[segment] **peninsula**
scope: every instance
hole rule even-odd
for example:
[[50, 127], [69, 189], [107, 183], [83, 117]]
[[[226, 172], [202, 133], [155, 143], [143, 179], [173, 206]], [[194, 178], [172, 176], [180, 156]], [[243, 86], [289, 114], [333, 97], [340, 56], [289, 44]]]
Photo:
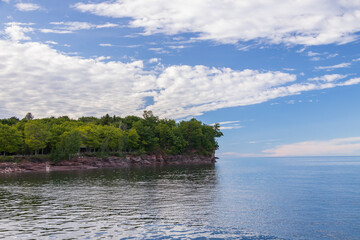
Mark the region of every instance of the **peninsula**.
[[106, 115], [100, 118], [92, 117], [82, 117], [76, 120], [71, 119], [67, 116], [35, 119], [30, 112], [21, 120], [15, 117], [0, 120], [0, 173], [17, 172], [66, 170], [121, 167], [140, 166], [159, 164], [192, 164], [215, 163], [214, 151], [219, 147], [216, 138], [223, 136], [217, 123], [213, 126], [204, 124], [194, 118], [188, 121], [176, 122], [170, 119], [161, 119], [149, 111], [144, 111], [143, 117], [133, 116], [122, 117]]

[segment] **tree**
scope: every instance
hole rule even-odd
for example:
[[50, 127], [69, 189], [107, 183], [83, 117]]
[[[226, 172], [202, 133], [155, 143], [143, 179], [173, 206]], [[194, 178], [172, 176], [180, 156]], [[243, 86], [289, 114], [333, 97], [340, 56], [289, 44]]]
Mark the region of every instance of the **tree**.
[[135, 150], [139, 148], [140, 137], [136, 129], [132, 128], [127, 133], [127, 138], [128, 148], [131, 150]]
[[4, 156], [6, 153], [14, 153], [18, 151], [21, 147], [23, 143], [21, 132], [16, 129], [16, 128], [12, 126], [4, 125], [0, 123], [0, 152], [3, 152]]
[[202, 126], [201, 122], [193, 118], [189, 121], [182, 121], [179, 126], [182, 134], [187, 142], [187, 146], [188, 150], [200, 150], [202, 146], [201, 144], [202, 142], [203, 135], [202, 130]]
[[100, 148], [102, 152], [109, 151], [117, 151], [121, 149], [122, 149], [123, 139], [123, 132], [121, 129], [111, 126], [99, 126], [98, 130], [97, 128], [100, 147]]
[[13, 117], [6, 119], [2, 119], [1, 118], [0, 123], [5, 124], [10, 126], [14, 125], [20, 121], [17, 117]]
[[0, 119], [0, 153], [18, 153], [21, 149], [21, 152], [28, 153], [51, 152], [67, 159], [71, 157], [81, 146], [86, 147], [87, 151], [94, 152], [102, 152], [133, 151], [139, 154], [144, 153], [181, 154], [188, 153], [209, 154], [219, 147], [216, 138], [223, 136], [218, 123], [213, 126], [206, 125], [194, 119], [177, 123], [173, 120], [165, 119], [160, 119], [150, 111], [144, 111], [143, 118], [135, 116], [128, 116], [124, 118], [115, 116], [111, 117], [107, 114], [101, 118], [91, 117], [83, 117], [78, 120], [72, 120], [67, 116], [46, 118], [33, 120], [33, 116], [30, 112], [21, 121], [15, 117], [7, 119]]
[[148, 152], [152, 152], [157, 148], [159, 139], [156, 137], [155, 132], [156, 123], [152, 122], [152, 120], [148, 121], [142, 119], [133, 124], [133, 128], [135, 128], [140, 138], [140, 145], [143, 146], [143, 149]]
[[34, 152], [35, 150], [35, 154], [38, 154], [39, 150], [46, 148], [48, 142], [50, 137], [50, 133], [47, 128], [45, 124], [44, 124], [39, 121], [33, 120], [34, 121], [30, 121], [25, 124], [24, 132], [25, 136], [25, 144], [29, 146]]
[[32, 113], [28, 112], [25, 116], [24, 118], [27, 120], [33, 120], [34, 119], [34, 115], [33, 117]]
[[110, 117], [109, 114], [107, 114], [101, 118], [100, 121], [101, 125], [108, 125], [112, 122], [113, 118]]
[[90, 151], [94, 150], [95, 151], [101, 147], [101, 145], [99, 135], [99, 130], [98, 130], [101, 126], [90, 123], [85, 125], [84, 125], [77, 128], [75, 129], [79, 131], [80, 135], [81, 133], [82, 142]]
[[79, 149], [81, 146], [81, 137], [79, 132], [75, 130], [75, 131], [70, 132], [66, 132], [60, 136], [60, 140], [56, 146], [56, 149], [54, 154], [53, 152], [53, 157], [55, 161], [66, 159], [70, 160]]

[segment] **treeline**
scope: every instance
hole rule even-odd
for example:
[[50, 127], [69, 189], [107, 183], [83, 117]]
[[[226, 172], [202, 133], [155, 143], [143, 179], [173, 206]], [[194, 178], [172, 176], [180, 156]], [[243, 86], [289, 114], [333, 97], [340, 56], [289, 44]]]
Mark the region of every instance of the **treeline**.
[[123, 117], [106, 115], [100, 118], [92, 117], [82, 117], [77, 120], [71, 119], [66, 116], [35, 119], [30, 112], [21, 120], [15, 117], [4, 119], [0, 119], [0, 152], [4, 155], [30, 155], [49, 154], [54, 161], [71, 158], [73, 154], [81, 152], [86, 153], [104, 153], [121, 154], [125, 153], [146, 154], [158, 153], [165, 154], [186, 154], [188, 153], [206, 155], [211, 154], [218, 146], [216, 139], [222, 135], [219, 129], [219, 125], [212, 126], [206, 125], [195, 119], [184, 121], [177, 123], [173, 120], [169, 119], [160, 119], [153, 115], [151, 111], [144, 111], [143, 117], [131, 116]]

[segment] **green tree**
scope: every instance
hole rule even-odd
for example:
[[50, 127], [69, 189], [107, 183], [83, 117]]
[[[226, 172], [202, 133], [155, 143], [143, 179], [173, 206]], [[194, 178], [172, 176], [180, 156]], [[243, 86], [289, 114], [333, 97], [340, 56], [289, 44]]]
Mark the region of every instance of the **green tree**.
[[74, 155], [74, 154], [78, 152], [80, 147], [81, 147], [81, 136], [79, 132], [75, 130], [71, 132], [66, 132], [60, 136], [60, 141], [57, 143], [55, 152], [53, 151], [52, 155], [54, 160], [56, 161], [66, 159], [70, 160]]
[[22, 135], [20, 131], [18, 131], [15, 127], [6, 125], [4, 125], [0, 123], [0, 152], [3, 152], [4, 156], [6, 153], [14, 153], [18, 151], [21, 147], [23, 143]]
[[25, 125], [24, 131], [25, 139], [25, 144], [28, 146], [37, 154], [39, 153], [39, 150], [43, 150], [46, 147], [50, 137], [50, 133], [46, 125], [40, 122], [41, 121], [31, 120], [33, 121], [28, 121]]
[[32, 113], [28, 112], [25, 116], [24, 118], [27, 120], [33, 120], [34, 119], [34, 115], [33, 117]]
[[109, 151], [118, 151], [122, 149], [123, 140], [123, 136], [124, 134], [122, 130], [118, 128], [111, 126], [99, 126], [97, 130], [98, 131], [98, 135], [100, 146], [100, 148], [102, 152]]
[[[63, 159], [65, 154], [67, 159], [81, 147], [86, 147], [87, 151], [94, 152], [104, 152], [131, 151], [139, 153], [153, 153], [176, 154], [191, 153], [208, 154], [218, 148], [217, 138], [222, 136], [219, 124], [212, 126], [206, 125], [194, 119], [177, 123], [173, 120], [165, 119], [160, 119], [153, 115], [152, 111], [144, 111], [143, 118], [135, 116], [128, 116], [124, 118], [115, 116], [111, 117], [108, 114], [100, 118], [92, 117], [83, 117], [78, 120], [72, 120], [67, 116], [46, 118], [34, 120], [32, 114], [28, 113], [26, 118], [20, 120], [14, 117], [9, 119], [0, 119], [0, 124], [2, 124], [0, 140], [0, 152], [15, 153], [19, 151], [38, 154], [40, 150], [61, 154]], [[74, 149], [70, 148], [74, 145]]]
[[92, 123], [88, 123], [88, 124], [83, 125], [76, 128], [79, 132], [81, 136], [83, 145], [89, 150], [91, 151], [95, 151], [101, 147], [100, 139], [99, 134], [99, 130], [97, 130], [101, 127]]
[[189, 121], [182, 121], [179, 126], [182, 134], [187, 142], [187, 149], [188, 151], [193, 150], [201, 150], [201, 146], [203, 135], [202, 130], [202, 126], [201, 122], [193, 118]]
[[140, 137], [135, 128], [131, 128], [127, 133], [127, 147], [130, 151], [135, 150], [137, 150], [139, 147]]
[[5, 124], [10, 126], [14, 125], [20, 121], [17, 117], [10, 117], [12, 118], [4, 119], [0, 119], [0, 123]]
[[103, 125], [108, 125], [112, 122], [113, 118], [110, 117], [109, 114], [107, 114], [100, 119], [100, 124]]

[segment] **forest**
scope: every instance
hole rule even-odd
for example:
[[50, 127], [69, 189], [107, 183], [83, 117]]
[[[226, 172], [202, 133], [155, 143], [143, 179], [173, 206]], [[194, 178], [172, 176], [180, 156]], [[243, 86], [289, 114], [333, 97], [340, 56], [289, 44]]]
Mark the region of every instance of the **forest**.
[[216, 138], [223, 136], [219, 124], [211, 125], [204, 124], [194, 118], [188, 121], [183, 121], [177, 122], [171, 119], [161, 119], [153, 114], [151, 111], [144, 111], [143, 117], [133, 116], [122, 117], [106, 115], [100, 118], [92, 117], [81, 117], [76, 120], [66, 116], [35, 119], [33, 115], [29, 113], [21, 120], [15, 117], [4, 119], [0, 119], [0, 152], [3, 156], [2, 159], [9, 158], [18, 155], [39, 157], [45, 156], [55, 161], [71, 159], [76, 154], [82, 154], [90, 156], [123, 156], [126, 154], [167, 154], [171, 155], [188, 154], [210, 155], [219, 147]]

